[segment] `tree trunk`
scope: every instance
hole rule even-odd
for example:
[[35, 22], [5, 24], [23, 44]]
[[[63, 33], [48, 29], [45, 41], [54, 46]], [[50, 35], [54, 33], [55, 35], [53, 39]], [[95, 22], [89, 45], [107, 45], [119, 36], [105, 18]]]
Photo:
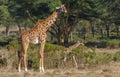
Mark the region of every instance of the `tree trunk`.
[[102, 39], [104, 34], [103, 32], [103, 29], [101, 27], [100, 31]]
[[119, 27], [120, 26], [116, 25], [116, 34], [118, 38], [119, 36]]
[[69, 41], [73, 41], [73, 35], [71, 31], [69, 38]]
[[94, 28], [94, 27], [95, 26], [91, 25], [92, 36], [94, 37], [94, 31], [95, 33]]
[[6, 36], [10, 36], [9, 35], [10, 30], [8, 29], [10, 28], [7, 24], [6, 29]]
[[87, 31], [86, 27], [83, 27], [83, 39], [86, 40], [87, 32]]
[[109, 37], [110, 32], [109, 34], [109, 28], [110, 30], [109, 24], [106, 24], [106, 29], [108, 39]]
[[20, 24], [16, 25], [18, 26], [19, 32], [20, 34], [22, 31], [22, 29]]
[[58, 34], [58, 36], [56, 37], [58, 41], [57, 42], [58, 44], [63, 45], [64, 45], [64, 39], [63, 34]]
[[65, 47], [68, 43], [68, 40], [69, 38], [67, 34], [64, 38], [64, 45]]

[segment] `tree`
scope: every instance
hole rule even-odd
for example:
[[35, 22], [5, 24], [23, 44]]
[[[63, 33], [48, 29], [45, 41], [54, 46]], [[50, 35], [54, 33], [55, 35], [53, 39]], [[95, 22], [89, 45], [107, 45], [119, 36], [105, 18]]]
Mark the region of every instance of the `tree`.
[[52, 27], [52, 30], [50, 32], [57, 40], [59, 44], [66, 45], [68, 44], [70, 35], [72, 31], [77, 27], [74, 26], [76, 26], [79, 20], [79, 14], [81, 10], [80, 10], [82, 6], [84, 0], [81, 1], [77, 0], [65, 0], [67, 1], [61, 0], [64, 4], [65, 2], [65, 4], [67, 8], [67, 14], [65, 15], [66, 14], [62, 14], [56, 23], [54, 27]]
[[6, 26], [6, 36], [9, 35], [9, 24], [8, 21], [9, 23], [10, 14], [8, 10], [8, 5], [7, 7], [8, 1], [9, 0], [1, 0], [0, 3], [0, 24], [1, 24], [5, 26]]
[[119, 31], [118, 27], [119, 29], [119, 23], [120, 25], [119, 20], [120, 22], [119, 18], [120, 18], [119, 14], [120, 10], [120, 6], [119, 2], [120, 2], [119, 0], [114, 0], [116, 1], [112, 0], [108, 1], [109, 0], [103, 0], [105, 1], [100, 0], [100, 4], [102, 4], [101, 8], [105, 8], [106, 13], [104, 14], [106, 14], [103, 18], [103, 15], [101, 19], [105, 22], [103, 23], [106, 23], [107, 36], [108, 38], [110, 33], [108, 32], [110, 32], [109, 28], [110, 30], [110, 25], [115, 24], [114, 26], [117, 27], [115, 28], [117, 33], [116, 34], [118, 35]]

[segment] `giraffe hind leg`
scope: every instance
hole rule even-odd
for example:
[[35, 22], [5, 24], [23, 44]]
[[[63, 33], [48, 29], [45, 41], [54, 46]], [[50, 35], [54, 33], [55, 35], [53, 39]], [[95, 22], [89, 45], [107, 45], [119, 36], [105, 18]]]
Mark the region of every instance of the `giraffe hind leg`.
[[23, 47], [23, 57], [25, 70], [27, 72], [28, 71], [27, 68], [26, 58], [26, 54], [29, 44], [28, 42], [24, 44]]
[[22, 43], [22, 51], [19, 51], [18, 54], [19, 61], [18, 64], [18, 72], [21, 72], [21, 67], [22, 59], [24, 62], [25, 71], [27, 71], [26, 56], [26, 54], [29, 43], [24, 44], [26, 43]]
[[22, 54], [19, 50], [18, 53], [18, 60], [19, 58], [18, 67], [18, 72], [21, 72], [21, 64], [23, 57], [22, 58]]

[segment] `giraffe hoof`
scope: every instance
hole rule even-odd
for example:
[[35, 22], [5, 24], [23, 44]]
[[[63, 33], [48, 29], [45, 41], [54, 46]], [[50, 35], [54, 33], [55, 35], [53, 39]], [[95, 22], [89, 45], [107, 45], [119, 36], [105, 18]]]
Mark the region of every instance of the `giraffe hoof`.
[[28, 70], [29, 69], [25, 68], [25, 72], [28, 72]]
[[41, 73], [44, 73], [45, 72], [44, 67], [40, 67], [39, 69]]
[[18, 72], [21, 72], [21, 70], [18, 70]]

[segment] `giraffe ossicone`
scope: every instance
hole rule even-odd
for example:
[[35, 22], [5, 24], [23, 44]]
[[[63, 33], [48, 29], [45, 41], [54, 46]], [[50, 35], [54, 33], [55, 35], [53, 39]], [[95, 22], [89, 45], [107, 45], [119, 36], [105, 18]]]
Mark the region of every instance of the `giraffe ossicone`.
[[43, 58], [44, 60], [44, 54], [43, 56], [44, 52], [44, 46], [46, 41], [47, 35], [46, 33], [49, 28], [53, 25], [56, 20], [56, 18], [57, 18], [60, 13], [61, 15], [61, 12], [65, 12], [66, 13], [67, 11], [65, 6], [63, 5], [62, 5], [54, 11], [49, 17], [48, 15], [48, 18], [38, 21], [32, 29], [21, 32], [20, 38], [21, 40], [21, 45], [22, 49], [20, 54], [22, 55], [20, 57], [19, 55], [18, 70], [20, 73], [21, 69], [21, 64], [23, 59], [24, 63], [25, 71], [29, 71], [27, 69], [26, 57], [26, 53], [29, 45], [29, 43], [31, 43], [35, 44], [40, 43], [39, 59], [39, 68], [40, 72], [44, 72], [44, 62]]

